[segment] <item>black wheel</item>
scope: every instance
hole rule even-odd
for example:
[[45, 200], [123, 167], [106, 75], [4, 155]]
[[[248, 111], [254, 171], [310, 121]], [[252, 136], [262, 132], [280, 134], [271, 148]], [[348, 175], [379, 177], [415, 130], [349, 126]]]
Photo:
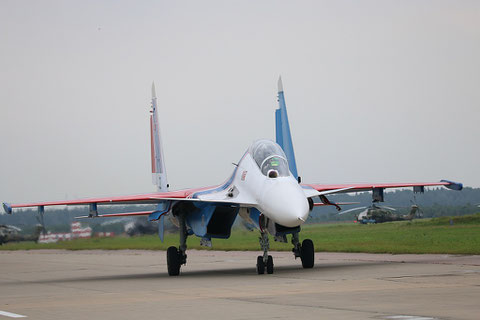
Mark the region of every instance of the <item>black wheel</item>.
[[301, 251], [301, 259], [303, 268], [313, 268], [314, 264], [314, 246], [312, 240], [308, 239], [306, 239], [302, 242]]
[[258, 256], [257, 259], [257, 273], [260, 274], [264, 274], [265, 270], [265, 264], [263, 260], [263, 256]]
[[167, 249], [167, 260], [168, 274], [171, 276], [178, 276], [180, 271], [180, 261], [179, 252], [177, 248], [172, 246]]
[[274, 270], [274, 267], [273, 260], [272, 256], [269, 255], [267, 261], [266, 270], [267, 268], [267, 273], [269, 274], [273, 274]]

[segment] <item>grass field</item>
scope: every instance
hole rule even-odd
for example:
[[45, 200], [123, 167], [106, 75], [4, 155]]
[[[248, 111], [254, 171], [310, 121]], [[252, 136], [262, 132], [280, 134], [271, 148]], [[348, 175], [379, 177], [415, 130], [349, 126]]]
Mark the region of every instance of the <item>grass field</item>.
[[[302, 227], [301, 239], [310, 238], [315, 244], [315, 251], [345, 252], [394, 253], [437, 253], [460, 254], [480, 254], [480, 214], [466, 216], [448, 217], [367, 225], [357, 224], [326, 224], [306, 225]], [[0, 250], [64, 249], [73, 250], [100, 249], [108, 250], [131, 249], [164, 250], [170, 246], [178, 246], [178, 234], [166, 234], [165, 243], [161, 243], [157, 236], [150, 236], [82, 239], [49, 244], [37, 244], [33, 242], [10, 243], [0, 246]], [[231, 238], [227, 240], [213, 239], [213, 250], [241, 250], [260, 251], [258, 240], [259, 233], [239, 229], [233, 230]], [[289, 243], [285, 244], [275, 242], [271, 239], [270, 250], [290, 251], [293, 246]], [[199, 245], [199, 237], [188, 237], [188, 249], [197, 249], [210, 250]]]

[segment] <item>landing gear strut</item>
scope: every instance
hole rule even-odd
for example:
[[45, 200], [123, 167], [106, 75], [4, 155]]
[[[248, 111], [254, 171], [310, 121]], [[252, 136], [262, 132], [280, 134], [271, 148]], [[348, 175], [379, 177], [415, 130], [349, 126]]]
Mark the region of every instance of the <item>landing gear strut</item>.
[[270, 255], [268, 255], [269, 245], [269, 241], [267, 232], [261, 232], [261, 237], [259, 238], [260, 246], [264, 253], [263, 256], [258, 256], [257, 259], [257, 273], [260, 274], [264, 274], [266, 269], [268, 274], [273, 274], [274, 268], [273, 261], [273, 257]]
[[187, 257], [186, 252], [187, 247], [186, 243], [188, 235], [185, 218], [185, 214], [180, 214], [178, 217], [180, 228], [180, 245], [178, 249], [173, 246], [169, 247], [167, 251], [167, 262], [168, 272], [169, 276], [178, 276], [180, 272], [180, 266], [186, 264]]
[[314, 246], [312, 240], [306, 239], [300, 244], [299, 240], [298, 233], [292, 233], [292, 243], [295, 247], [291, 250], [294, 254], [295, 258], [300, 257], [302, 262], [302, 268], [313, 268], [314, 264]]

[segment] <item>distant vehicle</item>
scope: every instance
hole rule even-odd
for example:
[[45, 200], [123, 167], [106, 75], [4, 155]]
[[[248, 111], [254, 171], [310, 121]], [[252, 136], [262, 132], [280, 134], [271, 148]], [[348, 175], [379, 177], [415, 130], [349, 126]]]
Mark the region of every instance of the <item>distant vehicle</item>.
[[0, 245], [3, 245], [5, 243], [12, 242], [29, 241], [33, 241], [37, 242], [41, 233], [43, 229], [42, 225], [37, 225], [33, 234], [31, 235], [22, 235], [19, 233], [23, 230], [15, 226], [7, 225], [0, 225]]
[[158, 231], [158, 224], [150, 221], [144, 216], [140, 216], [136, 218], [128, 217], [121, 218], [114, 220], [109, 220], [100, 224], [100, 226], [104, 227], [108, 225], [120, 223], [123, 224], [123, 228], [125, 233], [130, 237], [134, 236], [156, 234]]
[[158, 231], [158, 225], [148, 221], [148, 219], [143, 219], [140, 217], [132, 221], [127, 222], [124, 226], [124, 229], [127, 235], [131, 237], [132, 236], [148, 234], [156, 234]]
[[421, 217], [421, 211], [418, 206], [414, 204], [411, 206], [409, 214], [403, 215], [393, 212], [397, 209], [390, 207], [373, 204], [369, 207], [364, 207], [354, 208], [343, 212], [343, 214], [352, 211], [365, 209], [359, 213], [356, 219], [356, 222], [364, 224], [373, 223], [379, 223], [395, 221], [399, 221], [412, 220]]

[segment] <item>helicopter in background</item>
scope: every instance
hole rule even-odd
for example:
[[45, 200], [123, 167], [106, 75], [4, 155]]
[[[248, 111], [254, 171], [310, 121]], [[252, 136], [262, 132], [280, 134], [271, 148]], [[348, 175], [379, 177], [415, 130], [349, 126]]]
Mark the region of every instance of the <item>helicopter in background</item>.
[[34, 231], [32, 235], [23, 235], [19, 233], [23, 230], [15, 226], [0, 224], [0, 245], [3, 245], [4, 243], [13, 242], [28, 241], [32, 241], [37, 242], [41, 233], [44, 229], [42, 225], [37, 224]]
[[359, 207], [351, 209], [344, 211], [339, 214], [344, 214], [350, 212], [360, 210], [364, 210], [359, 213], [356, 219], [356, 222], [364, 224], [373, 223], [381, 223], [395, 221], [409, 221], [414, 219], [423, 217], [423, 213], [418, 205], [414, 204], [410, 207], [410, 211], [408, 214], [404, 215], [397, 213], [395, 213], [396, 209], [392, 207], [386, 206], [381, 206], [374, 203], [368, 207]]

